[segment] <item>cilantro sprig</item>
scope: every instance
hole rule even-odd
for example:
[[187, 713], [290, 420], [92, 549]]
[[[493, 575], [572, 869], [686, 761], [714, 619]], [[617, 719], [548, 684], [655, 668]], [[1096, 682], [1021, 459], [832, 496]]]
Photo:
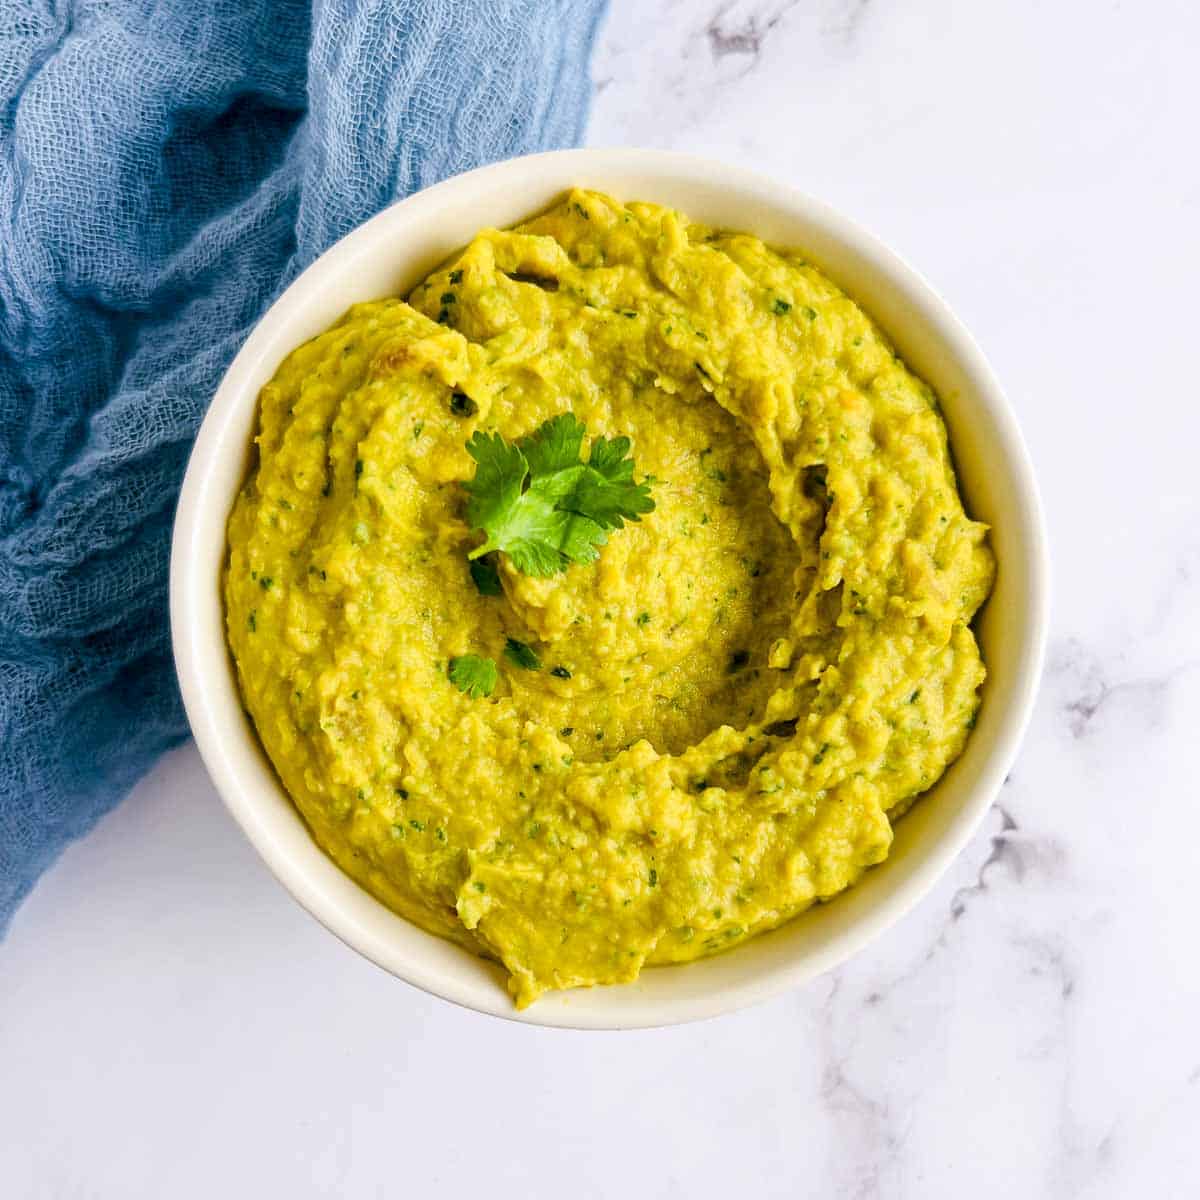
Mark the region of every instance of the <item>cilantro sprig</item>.
[[582, 461], [583, 424], [569, 411], [549, 419], [531, 434], [511, 444], [499, 434], [477, 431], [465, 447], [477, 465], [475, 477], [463, 485], [469, 496], [467, 521], [487, 539], [468, 554], [473, 561], [497, 549], [506, 553], [519, 571], [534, 577], [548, 577], [566, 570], [571, 563], [590, 563], [598, 557], [598, 547], [607, 541], [608, 533], [654, 509], [649, 480], [635, 481], [630, 439], [597, 437], [591, 444], [588, 460]]

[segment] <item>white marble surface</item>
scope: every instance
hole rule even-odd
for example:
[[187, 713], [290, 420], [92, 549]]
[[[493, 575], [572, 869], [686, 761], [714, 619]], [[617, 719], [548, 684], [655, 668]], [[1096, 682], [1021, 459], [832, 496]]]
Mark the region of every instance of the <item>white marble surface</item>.
[[1200, 275], [1199, 10], [1185, 3], [804, 0], [788, 3], [617, 0], [597, 60], [592, 141], [679, 147], [756, 165], [831, 201], [878, 232], [935, 281], [977, 334], [1011, 393], [1040, 472], [1052, 533], [1056, 591], [1051, 664], [1032, 730], [1001, 804], [948, 877], [884, 942], [823, 981], [745, 1013], [682, 1029], [620, 1035], [558, 1034], [460, 1012], [392, 980], [324, 934], [274, 883], [223, 812], [192, 749], [176, 752], [38, 886], [0, 950], [0, 1193], [7, 1197], [445, 1196], [1084, 1197], [1194, 1196], [1200, 1171], [1200, 969], [1194, 923], [1200, 907], [1200, 862], [1189, 832], [1200, 795], [1194, 756], [1200, 719], [1200, 408], [1192, 359]]

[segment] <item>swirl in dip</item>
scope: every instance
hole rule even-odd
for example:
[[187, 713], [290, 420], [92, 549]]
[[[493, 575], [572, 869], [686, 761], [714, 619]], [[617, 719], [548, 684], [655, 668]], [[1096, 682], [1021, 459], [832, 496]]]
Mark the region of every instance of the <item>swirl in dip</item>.
[[[520, 1007], [547, 989], [633, 980], [645, 963], [676, 963], [724, 950], [838, 893], [888, 854], [893, 823], [963, 750], [985, 672], [970, 624], [994, 577], [985, 527], [965, 516], [935, 395], [907, 370], [869, 317], [800, 254], [770, 249], [750, 235], [705, 229], [674, 210], [578, 191], [513, 231], [486, 230], [409, 296], [356, 305], [334, 327], [291, 353], [262, 393], [256, 461], [229, 521], [227, 628], [246, 706], [270, 759], [318, 843], [354, 879], [403, 917], [504, 964]], [[573, 412], [592, 437], [629, 437], [639, 476], [650, 477], [655, 509], [610, 535], [597, 562], [536, 579], [498, 555], [499, 595], [481, 592], [466, 557], [482, 538], [466, 521], [463, 485], [476, 471], [464, 445], [477, 429], [515, 441], [559, 413]], [[492, 659], [499, 670], [491, 695], [468, 695], [449, 679], [449, 663], [468, 654]]]

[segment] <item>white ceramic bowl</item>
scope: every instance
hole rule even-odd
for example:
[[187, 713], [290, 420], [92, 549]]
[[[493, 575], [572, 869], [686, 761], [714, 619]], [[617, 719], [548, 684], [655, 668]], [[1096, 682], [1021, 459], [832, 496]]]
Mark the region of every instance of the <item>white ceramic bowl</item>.
[[[718, 163], [657, 151], [619, 149], [556, 152], [503, 162], [448, 180], [391, 207], [344, 238], [301, 275], [265, 315], [234, 361], [213, 400], [191, 455], [176, 517], [171, 566], [171, 612], [174, 650], [182, 694], [199, 750], [223, 800], [270, 868], [302, 905], [340, 939], [395, 975], [441, 997], [483, 1012], [537, 1024], [589, 1028], [634, 1028], [684, 1022], [752, 1004], [830, 969], [883, 933], [927, 892], [967, 842], [1004, 780], [1031, 712], [1043, 658], [1048, 606], [1047, 552], [1038, 492], [1020, 432], [997, 382], [972, 338], [927, 283], [881, 243], [824, 205], [774, 181]], [[546, 995], [523, 1013], [512, 1008], [499, 968], [395, 916], [349, 879], [318, 849], [283, 790], [241, 709], [234, 669], [225, 643], [219, 583], [226, 545], [226, 520], [246, 470], [259, 390], [291, 349], [328, 327], [353, 302], [403, 293], [483, 227], [510, 225], [540, 209], [573, 184], [672, 206], [705, 223], [753, 232], [769, 243], [802, 249], [880, 323], [911, 367], [934, 386], [942, 402], [962, 483], [971, 514], [991, 524], [999, 574], [978, 628], [989, 673], [978, 723], [964, 754], [899, 824], [891, 856], [846, 894], [726, 954], [684, 966], [650, 967], [635, 984]]]

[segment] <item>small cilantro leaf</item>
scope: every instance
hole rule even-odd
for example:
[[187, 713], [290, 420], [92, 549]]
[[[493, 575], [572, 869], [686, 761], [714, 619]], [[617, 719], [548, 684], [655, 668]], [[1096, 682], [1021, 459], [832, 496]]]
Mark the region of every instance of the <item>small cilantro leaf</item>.
[[496, 665], [492, 659], [470, 654], [451, 658], [448, 665], [448, 676], [452, 683], [462, 692], [472, 699], [482, 696], [490, 696], [497, 682], [498, 674]]
[[522, 669], [534, 671], [540, 670], [542, 664], [540, 659], [534, 650], [524, 642], [511, 638], [507, 638], [504, 653], [505, 658]]
[[629, 438], [596, 438], [586, 462], [580, 459], [585, 428], [571, 412], [555, 416], [515, 444], [509, 444], [498, 434], [476, 433], [465, 447], [478, 466], [474, 478], [463, 485], [468, 494], [467, 517], [472, 527], [485, 533], [485, 542], [470, 552], [471, 560], [498, 549], [506, 552], [518, 570], [534, 577], [549, 577], [566, 569], [569, 564], [594, 562], [610, 530], [622, 528], [626, 520], [636, 521], [655, 508], [648, 481], [634, 482]]

